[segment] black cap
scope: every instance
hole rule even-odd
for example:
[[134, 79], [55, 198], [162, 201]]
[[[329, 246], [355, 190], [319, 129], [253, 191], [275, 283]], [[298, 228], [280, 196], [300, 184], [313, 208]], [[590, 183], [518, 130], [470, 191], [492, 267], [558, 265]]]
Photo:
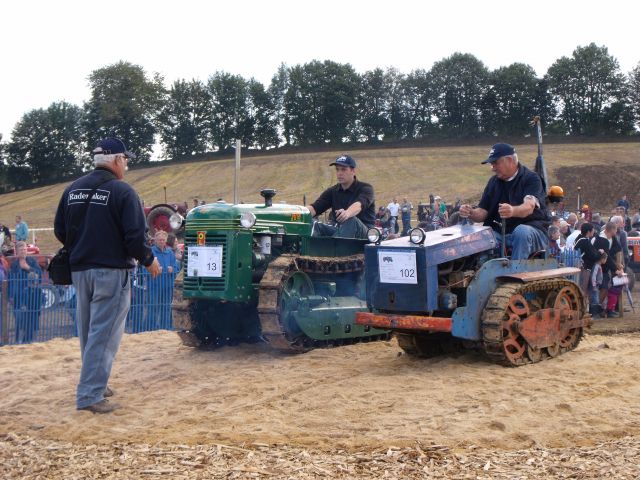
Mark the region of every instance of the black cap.
[[512, 145], [504, 143], [496, 143], [491, 149], [489, 153], [489, 157], [485, 160], [481, 164], [493, 163], [503, 156], [513, 155], [515, 153], [515, 149]]
[[354, 159], [350, 156], [348, 155], [343, 155], [339, 157], [335, 160], [335, 161], [329, 164], [330, 166], [337, 165], [344, 166], [352, 168], [356, 168], [356, 163]]
[[106, 155], [117, 154], [124, 154], [128, 158], [136, 159], [136, 155], [128, 151], [123, 141], [117, 138], [111, 137], [103, 140], [99, 142], [97, 146], [92, 152], [94, 154], [102, 154]]

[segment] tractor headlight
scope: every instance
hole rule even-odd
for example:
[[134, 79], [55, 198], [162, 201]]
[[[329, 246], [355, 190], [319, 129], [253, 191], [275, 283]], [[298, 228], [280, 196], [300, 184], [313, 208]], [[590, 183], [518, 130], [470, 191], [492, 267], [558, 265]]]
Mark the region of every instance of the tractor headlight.
[[183, 216], [176, 212], [171, 215], [169, 219], [169, 223], [172, 230], [177, 230], [181, 228], [183, 224], [184, 220]]
[[426, 233], [420, 228], [413, 228], [409, 233], [409, 239], [411, 243], [416, 244], [422, 244], [424, 241], [426, 237]]
[[256, 215], [251, 212], [245, 212], [241, 214], [240, 221], [241, 226], [248, 229], [254, 226], [256, 222]]
[[374, 243], [379, 243], [382, 235], [380, 230], [376, 228], [373, 227], [368, 229], [367, 236], [369, 242]]

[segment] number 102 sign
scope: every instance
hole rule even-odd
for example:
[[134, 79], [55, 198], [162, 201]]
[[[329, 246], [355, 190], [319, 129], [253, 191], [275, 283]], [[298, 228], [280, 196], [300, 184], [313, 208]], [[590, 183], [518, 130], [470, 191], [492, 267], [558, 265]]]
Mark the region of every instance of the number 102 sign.
[[417, 284], [416, 255], [415, 251], [378, 250], [378, 260], [380, 283]]

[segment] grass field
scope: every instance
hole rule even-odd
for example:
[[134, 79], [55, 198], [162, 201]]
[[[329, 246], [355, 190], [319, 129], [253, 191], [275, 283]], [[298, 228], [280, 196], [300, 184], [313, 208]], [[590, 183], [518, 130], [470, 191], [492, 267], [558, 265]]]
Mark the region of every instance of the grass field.
[[[400, 200], [405, 196], [416, 205], [421, 201], [427, 201], [430, 193], [438, 194], [447, 202], [455, 202], [456, 197], [471, 201], [478, 199], [491, 173], [489, 167], [479, 163], [488, 155], [488, 146], [394, 148], [375, 148], [354, 152], [358, 164], [358, 177], [374, 185], [378, 205], [386, 205], [395, 194]], [[628, 193], [632, 205], [638, 206], [640, 198], [634, 173], [640, 163], [640, 143], [545, 144], [544, 154], [552, 184], [557, 182], [558, 170], [571, 173], [571, 184], [564, 187], [568, 205], [575, 206], [577, 187], [581, 185], [583, 198], [593, 199], [596, 208], [607, 210], [624, 193]], [[275, 200], [301, 204], [305, 194], [308, 202], [312, 202], [323, 189], [335, 183], [334, 170], [327, 165], [343, 151], [325, 152], [316, 153], [297, 153], [249, 157], [242, 160], [239, 198], [246, 203], [263, 202], [258, 192], [263, 188], [275, 188], [278, 193]], [[169, 203], [187, 201], [190, 207], [194, 197], [212, 202], [221, 197], [228, 201], [233, 199], [234, 159], [205, 161], [167, 165], [129, 171], [125, 179], [134, 186], [147, 205], [163, 202], [165, 185]], [[15, 214], [21, 214], [31, 228], [51, 227], [56, 208], [66, 183], [0, 195], [0, 220], [12, 226]], [[516, 146], [522, 163], [532, 168], [537, 154], [535, 143]], [[52, 252], [59, 246], [51, 232], [40, 232], [38, 242], [44, 252]], [[602, 172], [602, 168], [611, 175], [590, 172]]]

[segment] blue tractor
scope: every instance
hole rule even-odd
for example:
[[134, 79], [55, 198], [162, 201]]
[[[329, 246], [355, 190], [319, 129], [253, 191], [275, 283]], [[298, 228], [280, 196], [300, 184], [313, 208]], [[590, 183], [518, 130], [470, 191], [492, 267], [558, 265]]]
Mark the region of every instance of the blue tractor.
[[557, 356], [576, 348], [590, 322], [586, 298], [577, 282], [580, 269], [561, 265], [555, 258], [536, 258], [525, 260], [512, 260], [496, 252], [497, 240], [491, 227], [471, 225], [458, 225], [427, 232], [417, 228], [412, 230], [409, 236], [387, 241], [379, 241], [374, 230], [370, 232], [371, 244], [365, 245], [365, 269], [368, 312], [357, 313], [356, 324], [394, 331], [400, 346], [407, 354], [426, 357], [466, 348], [480, 348], [494, 361], [509, 366], [518, 366]]

